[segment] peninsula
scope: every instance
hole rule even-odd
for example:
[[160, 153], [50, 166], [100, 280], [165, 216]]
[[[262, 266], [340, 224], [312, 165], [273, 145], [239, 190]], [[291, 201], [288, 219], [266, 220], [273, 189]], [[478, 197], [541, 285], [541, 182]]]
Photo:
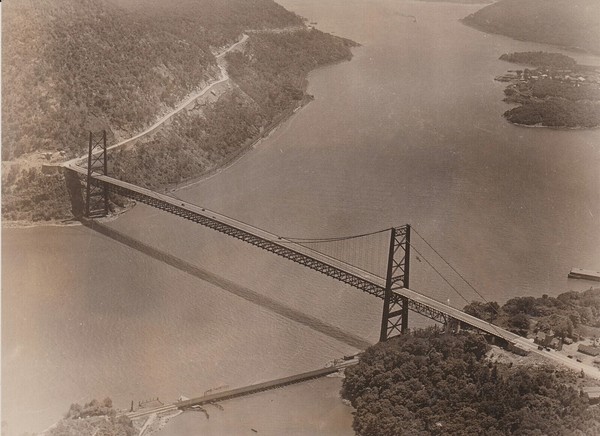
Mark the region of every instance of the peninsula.
[[351, 59], [354, 42], [308, 27], [302, 18], [270, 0], [226, 0], [222, 2], [177, 0], [169, 3], [137, 0], [99, 1], [68, 1], [61, 8], [52, 0], [35, 2], [14, 2], [6, 7], [4, 13], [5, 30], [3, 80], [11, 85], [2, 96], [6, 115], [3, 120], [2, 177], [2, 216], [4, 223], [56, 222], [73, 218], [68, 190], [60, 166], [62, 162], [85, 154], [89, 132], [107, 131], [108, 144], [124, 145], [111, 150], [111, 173], [124, 180], [160, 190], [197, 178], [226, 164], [268, 133], [298, 108], [312, 99], [306, 92], [308, 73], [316, 67]]
[[550, 44], [568, 49], [600, 54], [600, 47], [598, 43], [600, 39], [600, 3], [595, 0], [500, 0], [490, 5], [486, 6], [462, 19], [463, 23], [485, 32], [504, 35], [519, 40]]
[[558, 53], [534, 52], [518, 52], [503, 55], [499, 58], [509, 62], [536, 67], [511, 70], [506, 74], [495, 79], [509, 84], [505, 90], [504, 102], [521, 105], [505, 112], [504, 115], [511, 123], [528, 126], [538, 126], [558, 128], [592, 128], [600, 125], [600, 71], [593, 67], [578, 65], [574, 59]]

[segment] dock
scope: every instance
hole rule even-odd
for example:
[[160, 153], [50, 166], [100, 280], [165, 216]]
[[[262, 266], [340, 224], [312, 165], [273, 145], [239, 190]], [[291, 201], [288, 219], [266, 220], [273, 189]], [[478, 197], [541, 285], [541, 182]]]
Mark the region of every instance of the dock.
[[572, 268], [568, 275], [568, 278], [576, 279], [580, 279], [594, 281], [600, 281], [600, 271], [596, 271], [588, 270], [577, 268]]
[[135, 412], [125, 413], [131, 419], [136, 419], [158, 413], [172, 412], [176, 410], [187, 410], [195, 406], [200, 406], [249, 395], [261, 392], [307, 381], [323, 377], [334, 373], [348, 366], [354, 365], [359, 362], [357, 358], [352, 358], [332, 366], [277, 379], [220, 392], [173, 403], [155, 408], [141, 409]]
[[290, 385], [326, 376], [336, 372], [340, 369], [336, 366], [323, 368], [303, 373], [243, 387], [195, 398], [188, 400], [172, 404], [179, 409], [184, 410], [194, 406], [200, 406], [211, 403], [235, 398]]

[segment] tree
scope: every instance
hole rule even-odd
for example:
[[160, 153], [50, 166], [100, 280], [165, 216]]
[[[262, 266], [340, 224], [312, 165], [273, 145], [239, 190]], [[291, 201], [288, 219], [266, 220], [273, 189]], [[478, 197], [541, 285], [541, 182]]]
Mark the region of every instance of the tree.
[[493, 322], [497, 317], [499, 313], [500, 307], [497, 302], [489, 302], [483, 303], [474, 301], [469, 304], [462, 309], [467, 313], [478, 318], [489, 322]]
[[524, 313], [518, 313], [511, 316], [508, 320], [508, 325], [518, 333], [522, 335], [526, 335], [529, 328], [529, 317]]

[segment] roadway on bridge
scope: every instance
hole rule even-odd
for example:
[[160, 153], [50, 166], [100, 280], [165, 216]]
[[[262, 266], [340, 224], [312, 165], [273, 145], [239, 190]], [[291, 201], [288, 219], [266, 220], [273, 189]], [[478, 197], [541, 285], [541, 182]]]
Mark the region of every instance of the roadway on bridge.
[[[189, 203], [168, 195], [163, 194], [106, 176], [94, 174], [93, 177], [100, 181], [129, 190], [153, 199], [169, 204], [178, 208], [182, 208], [193, 213], [210, 219], [215, 220], [228, 226], [267, 241], [277, 244], [301, 254], [318, 260], [376, 285], [382, 289], [385, 289], [385, 279], [355, 266], [319, 252], [277, 235], [259, 228], [211, 210]], [[87, 176], [87, 170], [79, 166], [74, 163], [70, 163], [68, 168], [82, 175]]]

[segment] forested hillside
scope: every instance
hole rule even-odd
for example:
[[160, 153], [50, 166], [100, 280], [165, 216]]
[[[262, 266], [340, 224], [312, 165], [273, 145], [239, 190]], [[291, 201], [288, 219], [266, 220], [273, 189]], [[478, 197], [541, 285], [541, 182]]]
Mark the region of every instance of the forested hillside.
[[490, 436], [513, 435], [591, 435], [600, 433], [600, 409], [596, 406], [590, 406], [587, 399], [575, 387], [575, 376], [552, 368], [529, 366], [514, 366], [492, 361], [485, 357], [486, 344], [480, 337], [470, 334], [452, 335], [430, 330], [401, 336], [369, 348], [362, 357], [359, 364], [346, 370], [342, 394], [356, 409], [353, 426], [357, 434], [363, 436], [398, 435], [486, 435]]
[[500, 0], [464, 18], [462, 22], [487, 32], [500, 34], [521, 40], [525, 40], [556, 45], [564, 47], [582, 49], [596, 54], [600, 53], [600, 3], [596, 0]]
[[64, 418], [58, 422], [43, 435], [47, 436], [101, 436], [105, 435], [118, 436], [133, 436], [139, 433], [128, 417], [124, 416], [117, 417], [117, 412], [113, 407], [111, 398], [106, 398], [101, 402], [93, 400], [83, 405], [76, 403], [71, 404], [69, 411], [65, 414]]
[[212, 169], [238, 154], [247, 146], [276, 125], [296, 108], [311, 98], [305, 94], [306, 80], [309, 71], [325, 64], [350, 59], [352, 42], [315, 30], [304, 29], [281, 33], [271, 32], [253, 33], [244, 51], [228, 53], [226, 58], [234, 89], [222, 96], [214, 105], [199, 112], [182, 112], [175, 117], [173, 124], [134, 149], [118, 152], [113, 155], [113, 172], [116, 177], [154, 189], [176, 184]]
[[302, 19], [271, 0], [177, 0], [173, 1], [155, 0], [107, 0], [112, 3], [123, 8], [136, 16], [137, 20], [143, 21], [145, 25], [163, 27], [187, 41], [204, 41], [214, 47], [219, 47], [229, 44], [243, 32], [250, 30], [277, 29], [303, 25]]
[[125, 137], [154, 121], [160, 111], [173, 106], [187, 94], [217, 75], [215, 59], [210, 50], [234, 41], [245, 28], [278, 27], [302, 23], [299, 18], [269, 0], [184, 0], [167, 2], [122, 0], [20, 0], [7, 2], [3, 11], [3, 46], [2, 81], [11, 85], [3, 87], [2, 101], [3, 113], [2, 158], [6, 160], [40, 149], [65, 149], [71, 154], [79, 153], [86, 144], [87, 130], [108, 129], [110, 137]]
[[2, 107], [3, 111], [2, 140], [2, 212], [5, 219], [16, 221], [60, 219], [69, 218], [68, 198], [61, 174], [42, 174], [42, 165], [49, 160], [54, 164], [85, 153], [89, 131], [107, 130], [109, 146], [144, 130], [190, 94], [201, 89], [220, 76], [215, 54], [239, 39], [244, 32], [251, 35], [245, 54], [233, 54], [227, 58], [231, 71], [230, 91], [221, 96], [219, 101], [191, 113], [181, 113], [169, 128], [163, 128], [131, 150], [112, 158], [116, 175], [157, 188], [197, 176], [230, 158], [274, 125], [307, 98], [304, 91], [307, 72], [317, 66], [350, 58], [349, 41], [306, 28], [302, 19], [269, 0], [19, 0], [12, 0], [5, 5], [3, 17]]
[[86, 144], [87, 130], [108, 129], [111, 137], [133, 131], [151, 123], [163, 106], [171, 106], [189, 92], [216, 74], [215, 61], [207, 43], [199, 40], [192, 42], [183, 39], [165, 29], [149, 27], [102, 1], [92, 0], [20, 0], [8, 2], [3, 12], [3, 82], [11, 84], [3, 88], [3, 142], [2, 153], [3, 159], [10, 159], [32, 151], [43, 149], [65, 149], [70, 155], [80, 153]]

